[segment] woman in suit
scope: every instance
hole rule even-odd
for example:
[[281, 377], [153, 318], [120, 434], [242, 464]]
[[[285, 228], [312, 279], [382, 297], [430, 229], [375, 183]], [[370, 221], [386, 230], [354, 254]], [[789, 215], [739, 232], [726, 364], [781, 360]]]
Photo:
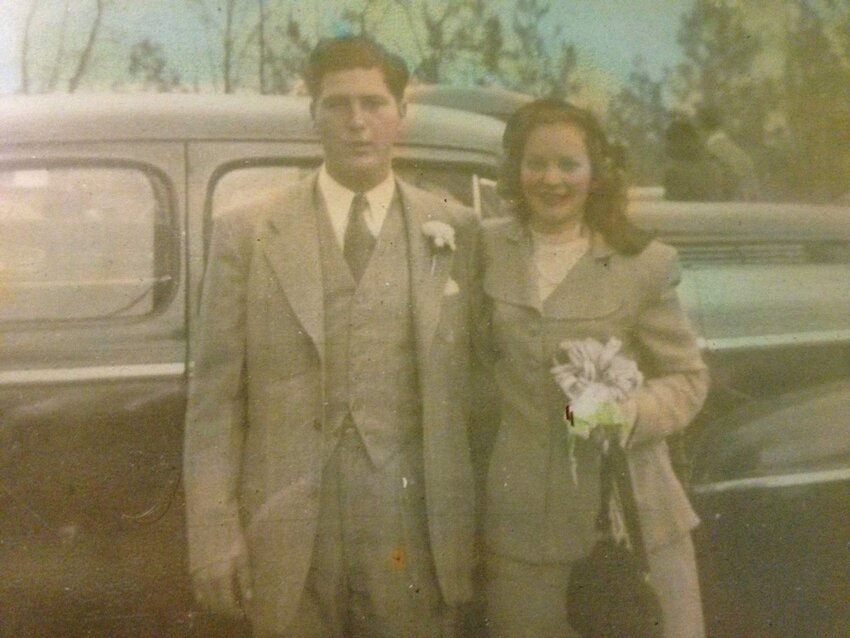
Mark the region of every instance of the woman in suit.
[[[691, 532], [698, 521], [672, 469], [665, 437], [686, 427], [703, 404], [708, 384], [707, 371], [674, 289], [680, 278], [675, 250], [648, 237], [626, 219], [623, 174], [609, 157], [606, 137], [591, 113], [557, 100], [539, 100], [519, 109], [509, 121], [503, 139], [506, 161], [500, 189], [515, 214], [485, 226], [483, 247], [484, 313], [480, 334], [481, 353], [499, 396], [500, 413], [487, 471], [484, 531], [487, 554], [487, 620], [492, 638], [570, 636], [565, 600], [571, 563], [588, 553], [597, 537], [593, 525], [599, 508], [600, 441], [613, 430], [625, 444], [654, 587], [661, 602], [666, 637], [702, 636], [704, 631]], [[622, 342], [621, 354], [636, 362], [645, 382], [629, 394], [605, 407], [611, 421], [595, 429], [588, 440], [575, 436], [564, 417], [568, 400], [551, 373], [562, 341], [593, 338], [604, 345], [612, 336]]]

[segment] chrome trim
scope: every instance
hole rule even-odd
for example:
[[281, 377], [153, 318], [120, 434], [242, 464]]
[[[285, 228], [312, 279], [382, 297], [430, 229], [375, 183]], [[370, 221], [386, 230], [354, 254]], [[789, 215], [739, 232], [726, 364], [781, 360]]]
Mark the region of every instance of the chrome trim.
[[748, 478], [696, 485], [692, 487], [691, 491], [696, 494], [710, 494], [736, 490], [758, 488], [777, 488], [831, 482], [850, 479], [850, 468], [845, 469], [831, 470], [772, 476]]
[[186, 374], [186, 365], [183, 361], [179, 363], [145, 364], [119, 365], [115, 366], [97, 366], [72, 368], [41, 369], [0, 371], [0, 386], [17, 385], [28, 385], [54, 383], [69, 383], [89, 381], [131, 380], [173, 377], [180, 377]]
[[86, 287], [105, 286], [124, 286], [135, 285], [139, 287], [147, 286], [149, 287], [161, 283], [166, 283], [173, 280], [172, 274], [163, 276], [144, 278], [121, 278], [90, 280], [40, 281], [8, 282], [9, 288], [24, 289], [44, 289]]
[[740, 350], [791, 345], [795, 346], [818, 345], [845, 342], [850, 342], [850, 328], [841, 330], [831, 330], [751, 336], [718, 338], [698, 338], [697, 342], [700, 349], [712, 351], [723, 350]]
[[481, 219], [483, 214], [482, 209], [480, 190], [480, 178], [477, 173], [473, 173], [472, 176], [473, 205], [473, 209], [477, 217]]

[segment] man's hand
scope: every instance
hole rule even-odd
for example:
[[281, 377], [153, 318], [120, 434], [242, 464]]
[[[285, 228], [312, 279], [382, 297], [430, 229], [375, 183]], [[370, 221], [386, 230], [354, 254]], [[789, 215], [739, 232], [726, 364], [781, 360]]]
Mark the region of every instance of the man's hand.
[[244, 616], [243, 604], [249, 602], [252, 596], [252, 589], [247, 550], [244, 539], [240, 534], [228, 553], [221, 560], [196, 570], [192, 577], [195, 596], [198, 602], [213, 612], [235, 617]]

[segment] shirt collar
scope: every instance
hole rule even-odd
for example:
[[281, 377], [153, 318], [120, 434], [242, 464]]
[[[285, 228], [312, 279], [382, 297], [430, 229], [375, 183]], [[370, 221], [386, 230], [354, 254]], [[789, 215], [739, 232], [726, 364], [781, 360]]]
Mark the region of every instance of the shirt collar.
[[[331, 176], [323, 163], [320, 169], [318, 177], [318, 187], [321, 194], [338, 243], [342, 246], [350, 208], [355, 192], [342, 185]], [[394, 175], [391, 171], [387, 178], [372, 189], [363, 193], [369, 204], [369, 208], [364, 215], [367, 226], [373, 236], [377, 237], [379, 233], [394, 196], [396, 187]]]

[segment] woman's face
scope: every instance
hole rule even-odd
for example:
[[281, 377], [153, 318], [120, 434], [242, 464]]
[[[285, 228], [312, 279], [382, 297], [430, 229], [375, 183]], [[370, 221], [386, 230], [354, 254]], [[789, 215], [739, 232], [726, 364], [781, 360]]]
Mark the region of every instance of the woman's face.
[[530, 225], [539, 232], [550, 233], [561, 232], [580, 223], [583, 217], [585, 204], [590, 188], [592, 176], [591, 164], [583, 132], [576, 126], [566, 123], [554, 123], [539, 126], [530, 133], [525, 146], [520, 167], [520, 185], [530, 213]]

